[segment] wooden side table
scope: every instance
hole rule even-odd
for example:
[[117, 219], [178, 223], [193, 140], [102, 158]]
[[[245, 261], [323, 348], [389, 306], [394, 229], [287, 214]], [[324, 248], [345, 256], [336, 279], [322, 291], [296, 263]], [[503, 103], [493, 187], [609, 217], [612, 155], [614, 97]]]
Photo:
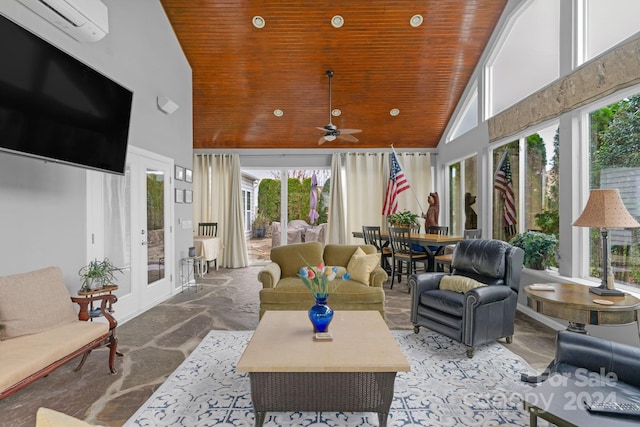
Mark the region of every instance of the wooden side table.
[[[553, 287], [553, 291], [545, 290], [532, 290], [531, 285], [525, 286], [524, 290], [527, 297], [528, 306], [537, 312], [547, 316], [554, 317], [569, 321], [568, 330], [580, 333], [586, 333], [585, 325], [619, 325], [638, 322], [640, 311], [640, 300], [628, 294], [621, 296], [599, 296], [589, 292], [589, 287], [584, 285], [561, 283], [548, 283], [547, 285]], [[609, 303], [599, 303], [595, 301], [604, 301]], [[640, 324], [638, 324], [639, 333], [640, 335]]]
[[[90, 297], [96, 295], [107, 294], [111, 294], [118, 289], [118, 285], [108, 285], [100, 289], [89, 291], [84, 291], [80, 290], [77, 292], [79, 296]], [[89, 318], [91, 319], [95, 317], [99, 317], [103, 314], [99, 313], [99, 315], [94, 309], [94, 305], [93, 300], [90, 305]], [[108, 306], [108, 310], [111, 314], [114, 312], [111, 301], [109, 301]]]
[[[88, 298], [94, 296], [105, 294], [111, 294], [119, 289], [117, 285], [107, 285], [100, 289], [89, 291], [84, 291], [80, 290], [76, 293], [80, 296]], [[92, 321], [94, 318], [102, 316], [102, 312], [97, 312], [94, 308], [94, 302], [91, 300], [89, 312], [87, 313], [82, 310], [79, 314], [79, 319]], [[107, 309], [110, 313], [114, 313], [113, 304], [109, 300]], [[123, 353], [120, 351], [116, 351], [116, 355], [122, 357]], [[80, 368], [84, 363], [86, 356], [84, 356], [81, 363]], [[113, 331], [113, 337], [117, 340], [115, 337], [115, 328]]]
[[[532, 285], [525, 286], [524, 291], [527, 297], [527, 305], [537, 312], [547, 316], [563, 319], [569, 322], [567, 330], [577, 333], [587, 333], [584, 325], [620, 325], [636, 322], [640, 333], [640, 299], [628, 294], [621, 296], [600, 296], [589, 292], [589, 287], [584, 285], [561, 283], [549, 283], [544, 285], [552, 287], [554, 290], [537, 290], [531, 289]], [[522, 381], [533, 383], [544, 381], [549, 375], [553, 362], [542, 374], [536, 376], [523, 374], [521, 376]]]

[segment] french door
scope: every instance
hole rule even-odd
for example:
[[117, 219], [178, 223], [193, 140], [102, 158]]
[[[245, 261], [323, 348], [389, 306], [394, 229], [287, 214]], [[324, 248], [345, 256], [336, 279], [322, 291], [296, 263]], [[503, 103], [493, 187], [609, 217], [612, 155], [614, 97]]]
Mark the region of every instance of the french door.
[[120, 321], [127, 320], [152, 307], [169, 296], [173, 288], [171, 284], [175, 276], [174, 267], [172, 221], [171, 184], [170, 179], [174, 161], [163, 156], [130, 146], [128, 151], [126, 171], [124, 176], [89, 171], [88, 180], [88, 259], [109, 258], [115, 265], [124, 268], [123, 274], [118, 274], [116, 316]]

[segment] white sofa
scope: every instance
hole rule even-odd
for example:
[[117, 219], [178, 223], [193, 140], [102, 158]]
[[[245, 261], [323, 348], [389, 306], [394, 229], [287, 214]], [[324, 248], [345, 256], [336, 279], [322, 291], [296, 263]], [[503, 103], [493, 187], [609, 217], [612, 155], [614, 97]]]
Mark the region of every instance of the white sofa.
[[[311, 225], [303, 220], [291, 220], [287, 226], [287, 244], [299, 243], [317, 241], [324, 245], [326, 242], [326, 231], [328, 224]], [[272, 238], [272, 247], [276, 247], [281, 245], [281, 226], [280, 222], [273, 222], [271, 226]]]

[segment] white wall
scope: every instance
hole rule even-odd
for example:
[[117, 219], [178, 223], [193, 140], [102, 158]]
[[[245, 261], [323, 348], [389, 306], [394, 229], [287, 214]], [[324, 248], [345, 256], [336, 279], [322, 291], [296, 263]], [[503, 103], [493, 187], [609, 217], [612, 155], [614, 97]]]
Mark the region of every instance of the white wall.
[[[14, 0], [3, 0], [0, 4], [0, 13], [134, 92], [129, 144], [175, 159], [180, 166], [192, 168], [192, 98], [191, 69], [180, 47], [159, 0], [103, 0], [109, 11], [109, 34], [97, 43], [79, 43]], [[61, 266], [69, 290], [75, 292], [79, 287], [77, 272], [86, 261], [86, 173], [83, 169], [0, 153], [0, 275], [24, 272], [52, 265]], [[184, 230], [174, 225], [177, 258], [192, 244], [192, 231]], [[166, 115], [157, 109], [156, 99], [159, 94], [168, 97], [181, 106], [173, 115]], [[176, 205], [175, 218], [192, 219], [192, 205]], [[179, 182], [177, 186], [187, 188], [187, 183]]]

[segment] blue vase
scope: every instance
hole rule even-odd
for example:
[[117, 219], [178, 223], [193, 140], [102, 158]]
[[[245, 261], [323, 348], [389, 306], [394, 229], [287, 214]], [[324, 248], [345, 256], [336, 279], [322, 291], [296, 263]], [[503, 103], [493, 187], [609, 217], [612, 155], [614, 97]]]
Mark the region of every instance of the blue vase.
[[329, 324], [333, 317], [333, 310], [326, 302], [327, 298], [320, 298], [318, 297], [315, 304], [309, 309], [308, 314], [311, 322], [314, 328], [314, 332], [327, 332]]

